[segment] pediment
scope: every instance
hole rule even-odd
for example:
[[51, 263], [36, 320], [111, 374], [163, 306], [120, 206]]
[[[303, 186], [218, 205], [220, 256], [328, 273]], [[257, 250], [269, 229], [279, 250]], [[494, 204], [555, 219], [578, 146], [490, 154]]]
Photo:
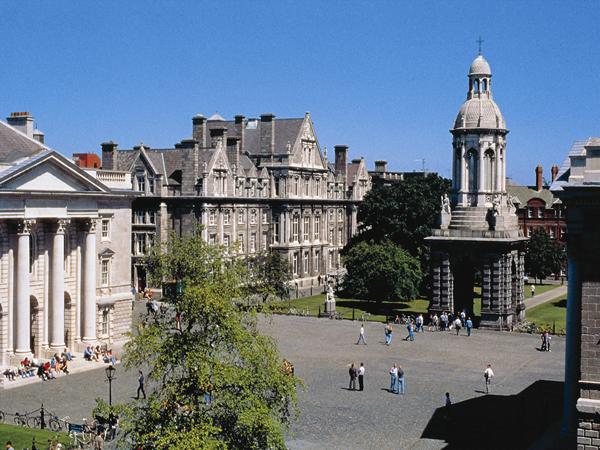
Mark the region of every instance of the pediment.
[[109, 189], [69, 161], [55, 152], [50, 152], [42, 158], [32, 158], [21, 163], [7, 171], [8, 173], [4, 175], [0, 172], [0, 189], [21, 191], [78, 192], [107, 192]]

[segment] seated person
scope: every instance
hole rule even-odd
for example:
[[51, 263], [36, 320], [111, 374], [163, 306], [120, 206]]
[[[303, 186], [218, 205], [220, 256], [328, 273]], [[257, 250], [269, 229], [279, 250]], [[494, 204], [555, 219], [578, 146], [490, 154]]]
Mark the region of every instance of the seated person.
[[110, 362], [112, 365], [116, 365], [117, 361], [117, 359], [115, 355], [113, 354], [112, 349], [109, 349], [108, 353], [110, 361]]
[[93, 352], [90, 346], [87, 346], [83, 354], [84, 359], [88, 361], [91, 361], [94, 353]]
[[28, 369], [30, 367], [31, 363], [27, 356], [26, 358], [25, 356], [24, 360], [21, 361], [21, 365], [25, 368]]
[[73, 357], [74, 357], [67, 347], [66, 346], [62, 354], [61, 355], [62, 357], [66, 357], [67, 361], [72, 361]]
[[7, 368], [3, 373], [4, 376], [10, 381], [14, 381], [15, 378], [17, 374], [14, 369], [10, 368]]
[[68, 369], [68, 360], [65, 355], [64, 357], [63, 355], [61, 362], [61, 369], [65, 374], [69, 374], [70, 373]]
[[100, 347], [98, 344], [93, 350], [93, 354], [92, 359], [96, 360], [94, 361], [99, 361], [99, 359], [101, 355], [102, 351], [101, 353]]

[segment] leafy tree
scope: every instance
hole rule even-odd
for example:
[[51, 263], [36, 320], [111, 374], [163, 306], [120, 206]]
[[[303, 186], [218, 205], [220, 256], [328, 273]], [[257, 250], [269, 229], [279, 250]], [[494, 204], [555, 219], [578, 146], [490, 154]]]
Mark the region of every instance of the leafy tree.
[[[288, 423], [297, 410], [296, 386], [298, 379], [284, 370], [274, 340], [258, 333], [256, 312], [242, 312], [234, 303], [249, 294], [245, 287], [248, 274], [246, 261], [227, 257], [224, 247], [208, 245], [196, 234], [179, 238], [172, 236], [162, 248], [154, 248], [147, 260], [150, 279], [156, 286], [165, 281], [179, 281], [181, 288], [172, 290], [167, 307], [147, 318], [136, 335], [126, 344], [124, 362], [126, 368], [143, 368], [151, 388], [147, 399], [129, 408], [123, 421], [127, 441], [148, 449], [285, 449], [284, 434]], [[174, 319], [176, 311], [181, 313], [181, 326]]]
[[415, 298], [418, 293], [418, 286], [421, 279], [421, 272], [418, 260], [397, 245], [390, 241], [370, 242], [362, 241], [350, 247], [343, 257], [343, 261], [348, 273], [345, 278], [344, 287], [347, 294], [357, 298], [372, 299], [380, 301], [385, 300], [406, 300]]
[[385, 185], [377, 185], [370, 191], [366, 195], [358, 210], [359, 232], [352, 242], [389, 240], [399, 245], [413, 256], [419, 257], [428, 251], [423, 239], [431, 234], [431, 230], [436, 224], [441, 207], [441, 196], [452, 188], [450, 180], [431, 174], [424, 177], [413, 177], [406, 180]]
[[540, 280], [545, 278], [550, 275], [559, 273], [565, 266], [566, 257], [564, 247], [561, 243], [554, 239], [550, 238], [543, 228], [535, 228], [527, 244], [527, 248], [525, 256], [525, 272]]
[[251, 274], [250, 282], [248, 283], [251, 293], [259, 296], [264, 304], [271, 296], [286, 300], [289, 296], [289, 283], [291, 279], [291, 273], [288, 261], [278, 253], [274, 251], [266, 251], [258, 254], [250, 259], [251, 267]]

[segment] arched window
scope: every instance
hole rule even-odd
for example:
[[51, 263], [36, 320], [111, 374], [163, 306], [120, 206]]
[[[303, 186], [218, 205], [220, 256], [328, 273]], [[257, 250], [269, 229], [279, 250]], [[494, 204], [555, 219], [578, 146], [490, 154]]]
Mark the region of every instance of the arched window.
[[484, 176], [486, 188], [490, 192], [495, 190], [496, 180], [496, 160], [494, 151], [491, 149], [486, 149], [484, 156], [485, 160], [484, 161], [484, 171], [485, 175]]
[[482, 90], [483, 92], [487, 92], [488, 88], [488, 81], [487, 79], [483, 79], [482, 82]]
[[468, 192], [476, 192], [478, 189], [478, 155], [476, 149], [470, 149], [467, 153], [467, 166], [468, 188]]
[[461, 184], [461, 149], [456, 147], [455, 152], [454, 168], [453, 179], [454, 185], [456, 188], [460, 188]]
[[479, 92], [480, 88], [480, 84], [479, 80], [474, 80], [474, 92]]

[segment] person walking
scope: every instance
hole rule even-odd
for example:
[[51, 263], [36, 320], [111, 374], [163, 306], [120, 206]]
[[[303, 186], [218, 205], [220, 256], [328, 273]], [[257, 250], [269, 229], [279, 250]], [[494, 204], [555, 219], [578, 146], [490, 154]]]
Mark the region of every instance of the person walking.
[[396, 393], [404, 395], [405, 393], [405, 380], [404, 373], [403, 369], [399, 366], [398, 367], [398, 374], [397, 385], [397, 389]]
[[446, 407], [450, 407], [452, 404], [451, 397], [450, 399], [450, 394], [451, 393], [447, 392], [445, 394], [445, 405]]
[[471, 331], [473, 327], [473, 323], [470, 317], [467, 317], [467, 319], [465, 323], [466, 328], [467, 332], [467, 336], [471, 336]]
[[531, 291], [531, 297], [534, 297], [536, 288], [535, 284], [532, 284], [530, 289]]
[[454, 326], [456, 330], [456, 335], [459, 336], [460, 331], [462, 324], [461, 319], [457, 317], [454, 322]]
[[388, 322], [385, 328], [386, 344], [387, 346], [391, 345], [393, 335], [393, 331], [391, 323]]
[[486, 369], [484, 371], [484, 375], [486, 391], [486, 394], [489, 394], [491, 391], [491, 381], [494, 376], [494, 373], [491, 367], [491, 364], [488, 364]]
[[464, 309], [460, 312], [460, 316], [461, 324], [463, 327], [465, 326], [466, 314]]
[[362, 340], [362, 344], [367, 345], [366, 338], [365, 340], [364, 324], [361, 324], [360, 332], [358, 340], [356, 344], [357, 346]]
[[407, 328], [408, 334], [406, 338], [404, 339], [407, 340], [414, 341], [414, 324], [412, 320], [407, 323]]
[[138, 370], [139, 375], [138, 378], [138, 385], [136, 399], [137, 400], [139, 399], [140, 391], [143, 395], [143, 398], [146, 399], [146, 394], [144, 388], [145, 382], [145, 378], [143, 373], [142, 370]]
[[416, 319], [416, 324], [417, 332], [424, 332], [423, 325], [424, 321], [423, 316], [422, 314], [419, 314]]
[[398, 373], [398, 369], [395, 363], [392, 366], [389, 371], [391, 380], [390, 381], [390, 387], [389, 391], [393, 393], [398, 393], [396, 392], [396, 388]]
[[357, 370], [354, 363], [351, 363], [349, 370], [349, 375], [350, 379], [349, 384], [349, 390], [356, 390], [356, 386]]
[[365, 368], [363, 363], [361, 361], [358, 371], [358, 375], [359, 391], [363, 391], [364, 389], [364, 380]]

